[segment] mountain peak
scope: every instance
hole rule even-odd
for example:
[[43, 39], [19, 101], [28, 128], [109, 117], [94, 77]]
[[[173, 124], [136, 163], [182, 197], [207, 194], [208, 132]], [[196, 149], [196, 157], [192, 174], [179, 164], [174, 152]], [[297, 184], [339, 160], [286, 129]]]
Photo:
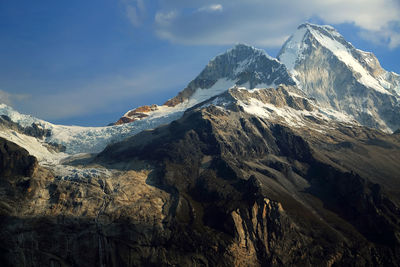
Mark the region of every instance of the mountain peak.
[[392, 94], [393, 88], [388, 88], [385, 83], [381, 84], [382, 77], [387, 73], [382, 69], [378, 60], [371, 52], [367, 52], [357, 49], [350, 43], [345, 40], [344, 37], [331, 26], [325, 25], [321, 26], [309, 23], [305, 23], [300, 25], [295, 33], [286, 41], [277, 58], [293, 73], [298, 65], [317, 53], [333, 56], [341, 62], [345, 64], [350, 71], [357, 77], [358, 82], [369, 88], [373, 89], [384, 94]]
[[265, 58], [265, 59], [278, 62], [278, 60], [270, 56], [266, 51], [244, 43], [237, 43], [233, 47], [211, 59], [205, 69], [209, 66], [213, 66], [213, 64], [218, 64], [222, 61], [226, 61], [225, 63], [232, 65], [234, 67], [237, 65], [241, 65], [241, 62], [246, 61], [254, 61], [258, 58]]
[[338, 37], [342, 37], [340, 33], [333, 27], [330, 25], [319, 25], [307, 22], [306, 23], [300, 24], [297, 29], [299, 30], [300, 29], [304, 28], [310, 30], [315, 30], [327, 33], [328, 34], [334, 35]]
[[309, 23], [300, 25], [292, 36], [286, 41], [278, 55], [278, 59], [286, 66], [298, 85], [303, 89], [306, 94], [317, 99], [320, 104], [351, 115], [361, 123], [370, 127], [382, 129], [389, 132], [400, 125], [400, 121], [386, 111], [388, 106], [398, 109], [397, 104], [400, 94], [400, 79], [395, 75], [383, 69], [378, 60], [372, 53], [357, 49], [350, 43], [333, 27], [325, 25], [321, 26]]
[[[227, 54], [233, 55], [238, 54], [240, 54], [250, 56], [258, 56], [265, 57], [271, 60], [276, 60], [276, 59], [270, 56], [265, 50], [257, 48], [253, 46], [243, 43], [237, 43], [236, 45], [222, 54], [218, 55], [221, 56]], [[241, 58], [237, 59], [240, 60], [240, 59]]]
[[297, 61], [304, 59], [304, 55], [306, 51], [310, 46], [318, 44], [330, 50], [337, 50], [338, 47], [351, 50], [355, 48], [343, 38], [343, 37], [336, 29], [329, 25], [320, 25], [312, 24], [307, 22], [299, 25], [295, 33], [291, 35], [287, 41], [284, 44], [281, 50], [278, 55], [278, 59], [283, 63], [284, 63], [289, 70], [293, 70]]
[[255, 47], [251, 45], [244, 43], [237, 43], [230, 49], [229, 49], [225, 52], [223, 54], [231, 52], [229, 51], [240, 50], [250, 50], [259, 52], [264, 53], [265, 53], [265, 51], [261, 49]]
[[167, 101], [164, 105], [171, 106], [175, 106], [186, 101], [192, 106], [205, 100], [211, 97], [221, 93], [236, 85], [252, 89], [258, 87], [275, 87], [280, 84], [294, 85], [295, 83], [287, 71], [286, 67], [276, 59], [268, 55], [264, 50], [255, 48], [255, 47], [239, 43], [232, 48], [212, 59], [198, 76], [188, 84], [188, 86], [175, 97]]
[[[290, 70], [294, 69], [297, 61], [305, 60], [306, 55], [311, 53], [312, 48], [318, 46], [328, 51], [349, 67], [360, 74], [364, 74], [363, 72], [367, 72], [376, 78], [385, 72], [381, 67], [379, 62], [373, 53], [364, 51], [357, 49], [349, 42], [333, 27], [329, 25], [318, 25], [307, 22], [299, 25], [296, 31], [290, 36], [281, 49], [278, 55], [278, 59]], [[376, 83], [373, 87], [382, 93], [389, 93]]]

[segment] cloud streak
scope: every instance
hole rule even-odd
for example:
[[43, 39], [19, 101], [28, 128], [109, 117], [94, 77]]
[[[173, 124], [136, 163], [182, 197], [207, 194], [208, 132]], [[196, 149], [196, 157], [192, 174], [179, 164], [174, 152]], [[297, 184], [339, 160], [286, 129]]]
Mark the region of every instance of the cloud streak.
[[224, 7], [220, 4], [213, 4], [205, 6], [204, 6], [198, 9], [199, 12], [222, 12], [223, 8]]
[[23, 101], [28, 99], [31, 97], [27, 94], [15, 94], [7, 92], [3, 90], [0, 90], [0, 103], [7, 104], [5, 105], [13, 106], [14, 104], [14, 103]]
[[364, 30], [359, 33], [360, 37], [364, 39], [372, 42], [379, 45], [383, 45], [388, 46], [391, 50], [400, 46], [400, 22], [396, 22], [398, 23], [390, 23], [386, 26], [379, 30], [373, 31], [368, 31]]
[[[160, 1], [161, 5], [155, 17], [156, 34], [161, 38], [177, 43], [195, 45], [227, 45], [239, 42], [245, 42], [268, 47], [279, 47], [285, 38], [300, 24], [313, 18], [317, 18], [325, 23], [334, 24], [351, 23], [360, 29], [360, 36], [369, 40], [374, 36], [375, 41], [393, 48], [400, 45], [400, 28], [392, 26], [400, 24], [400, 5], [398, 0], [307, 0], [302, 1], [284, 0], [277, 1], [273, 0], [262, 1], [258, 0], [241, 1], [237, 0], [222, 0], [217, 3], [210, 1], [199, 1], [189, 0], [185, 1], [178, 0]], [[194, 9], [198, 12], [189, 12]]]

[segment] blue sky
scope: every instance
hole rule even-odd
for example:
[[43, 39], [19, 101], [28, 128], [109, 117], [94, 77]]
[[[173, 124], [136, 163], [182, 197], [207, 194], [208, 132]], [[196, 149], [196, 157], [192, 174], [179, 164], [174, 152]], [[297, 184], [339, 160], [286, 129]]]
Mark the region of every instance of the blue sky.
[[239, 1], [235, 0], [207, 1], [175, 0], [135, 0], [57, 1], [5, 0], [0, 2], [0, 101], [11, 105], [21, 112], [31, 114], [55, 123], [100, 126], [116, 120], [128, 110], [143, 104], [160, 104], [172, 97], [200, 72], [210, 59], [239, 42], [247, 43], [266, 50], [272, 56], [276, 56], [285, 39], [303, 22], [308, 21], [316, 23], [333, 25], [349, 41], [362, 50], [371, 51], [376, 55], [385, 69], [400, 73], [400, 3], [396, 0], [328, 0], [324, 1], [310, 0], [299, 1], [287, 0], [276, 1], [260, 0]]

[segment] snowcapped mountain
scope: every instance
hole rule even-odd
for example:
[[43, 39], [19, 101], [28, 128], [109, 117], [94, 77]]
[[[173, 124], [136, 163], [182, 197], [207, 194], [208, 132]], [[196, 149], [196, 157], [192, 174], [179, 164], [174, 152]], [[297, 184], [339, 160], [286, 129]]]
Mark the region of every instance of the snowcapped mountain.
[[[152, 129], [180, 118], [186, 110], [223, 93], [229, 89], [237, 87], [256, 92], [255, 88], [277, 88], [281, 85], [291, 88], [288, 92], [309, 100], [316, 108], [321, 116], [334, 120], [360, 124], [390, 132], [400, 127], [400, 76], [381, 68], [379, 62], [373, 54], [358, 50], [348, 43], [333, 27], [302, 24], [284, 45], [279, 54], [279, 60], [270, 57], [265, 51], [243, 44], [239, 44], [211, 60], [199, 75], [189, 83], [187, 87], [161, 106], [154, 105], [138, 107], [125, 113], [115, 125], [106, 127], [84, 127], [57, 125], [26, 115], [21, 114], [6, 105], [0, 105], [0, 115], [4, 115], [13, 122], [19, 125], [21, 129], [12, 129], [3, 126], [0, 135], [19, 144], [41, 160], [56, 161], [67, 155], [79, 153], [97, 153], [104, 149], [108, 144], [119, 141], [145, 130]], [[251, 101], [241, 100], [243, 111], [271, 119], [275, 118], [293, 125], [304, 125], [303, 120], [311, 114], [299, 114], [290, 109], [290, 105], [277, 107], [263, 101], [264, 96], [253, 92]], [[33, 127], [47, 133], [39, 137], [29, 134]], [[64, 147], [63, 155], [54, 151], [54, 146]], [[315, 98], [317, 102], [312, 101], [308, 98]]]
[[295, 84], [286, 69], [286, 67], [274, 58], [270, 57], [264, 50], [259, 49], [243, 44], [239, 44], [226, 52], [212, 59], [204, 69], [194, 80], [190, 82], [186, 88], [175, 97], [164, 103], [169, 106], [174, 106], [186, 100], [196, 99], [198, 103], [205, 100], [211, 95], [209, 92], [222, 92], [226, 90], [227, 86], [231, 87], [235, 85], [242, 86], [250, 89], [257, 88], [274, 87], [280, 84], [291, 85]]
[[161, 109], [174, 113], [176, 109], [181, 112], [234, 86], [244, 87], [248, 89], [274, 87], [280, 84], [291, 85], [297, 84], [308, 97], [315, 98], [321, 106], [350, 116], [363, 125], [388, 132], [392, 132], [400, 128], [400, 75], [384, 70], [375, 56], [371, 53], [359, 50], [349, 43], [331, 26], [320, 26], [307, 23], [299, 26], [297, 30], [287, 41], [283, 46], [278, 56], [279, 61], [271, 57], [263, 50], [242, 44], [238, 44], [226, 52], [213, 58], [200, 74], [182, 91], [175, 97], [165, 102], [163, 106], [154, 105], [141, 107], [128, 111], [116, 124], [128, 123], [146, 118]]
[[294, 85], [295, 83], [284, 65], [274, 58], [270, 57], [264, 50], [259, 49], [243, 44], [238, 44], [231, 49], [211, 60], [199, 75], [192, 81], [188, 85], [183, 91], [179, 92], [177, 96], [167, 101], [160, 107], [156, 105], [148, 106], [143, 106], [126, 112], [116, 124], [120, 124], [139, 120], [147, 117], [155, 111], [168, 107], [172, 107], [178, 110], [184, 110], [223, 92], [234, 86], [241, 86], [249, 89], [258, 88], [275, 87], [280, 84], [290, 85]]
[[343, 38], [332, 26], [320, 26], [307, 23], [299, 26], [296, 32], [286, 41], [277, 57], [288, 69], [302, 90], [308, 95], [317, 99], [320, 104], [348, 114], [352, 116], [363, 125], [391, 132], [400, 127], [400, 76], [392, 72], [388, 72], [381, 67], [377, 58], [371, 53], [362, 51], [357, 49]]

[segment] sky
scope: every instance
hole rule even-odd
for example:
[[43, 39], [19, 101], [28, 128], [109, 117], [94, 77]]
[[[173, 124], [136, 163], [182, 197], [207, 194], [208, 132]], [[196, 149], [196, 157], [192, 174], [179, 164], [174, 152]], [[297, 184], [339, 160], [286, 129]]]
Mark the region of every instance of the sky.
[[17, 110], [57, 124], [92, 126], [102, 126], [115, 121], [130, 109], [147, 104], [161, 104], [173, 97], [201, 72], [209, 60], [238, 43], [246, 43], [266, 50], [271, 56], [276, 57], [285, 40], [295, 31], [298, 25], [306, 21], [318, 24], [328, 24], [333, 26], [357, 48], [375, 53], [384, 69], [400, 73], [400, 0], [279, 0], [222, 0], [218, 1], [168, 0], [73, 0], [65, 1], [43, 0], [0, 0], [0, 102], [13, 106]]

